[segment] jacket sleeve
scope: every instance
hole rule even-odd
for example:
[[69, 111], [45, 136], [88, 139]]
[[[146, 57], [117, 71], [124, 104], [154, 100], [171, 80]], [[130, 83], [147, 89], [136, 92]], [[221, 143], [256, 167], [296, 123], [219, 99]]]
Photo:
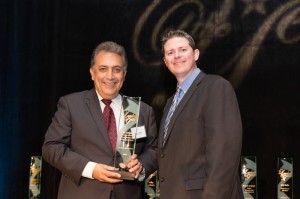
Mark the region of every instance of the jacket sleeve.
[[60, 170], [62, 174], [76, 183], [79, 184], [80, 182], [82, 172], [89, 160], [88, 159], [73, 151], [70, 146], [71, 145], [72, 131], [72, 118], [67, 101], [65, 97], [61, 97], [58, 103], [58, 108], [46, 133], [44, 143], [42, 149], [42, 154], [44, 159], [53, 166]]
[[222, 78], [216, 78], [209, 86], [209, 92], [204, 115], [206, 152], [207, 164], [206, 166], [207, 170], [207, 181], [204, 189], [203, 198], [218, 199], [230, 198], [238, 173], [242, 142], [242, 126], [239, 109], [234, 90], [229, 82]]
[[147, 135], [145, 145], [142, 152], [139, 157], [140, 162], [142, 163], [144, 167], [146, 172], [146, 176], [150, 175], [152, 173], [158, 169], [157, 156], [157, 128], [154, 111], [152, 107], [146, 106], [146, 109], [144, 109], [142, 114], [145, 121], [145, 127]]

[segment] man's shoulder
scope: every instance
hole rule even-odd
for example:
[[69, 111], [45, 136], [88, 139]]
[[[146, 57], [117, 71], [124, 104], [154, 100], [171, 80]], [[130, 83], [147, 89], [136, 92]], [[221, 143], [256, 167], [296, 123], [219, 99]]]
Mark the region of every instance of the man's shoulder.
[[141, 100], [141, 105], [140, 103], [141, 107], [148, 109], [151, 109], [152, 107], [146, 103], [142, 101]]
[[230, 81], [229, 81], [223, 77], [219, 75], [209, 74], [207, 74], [203, 80], [203, 86], [200, 86], [201, 89], [204, 89], [210, 93], [213, 93], [213, 91], [219, 92], [222, 90], [226, 92], [227, 94], [231, 92], [234, 93], [234, 88]]
[[219, 75], [211, 74], [205, 74], [204, 78], [203, 79], [205, 82], [210, 83], [225, 84], [230, 84], [228, 80], [227, 80], [223, 77]]
[[205, 74], [205, 79], [212, 81], [215, 80], [220, 80], [218, 79], [223, 80], [224, 79], [225, 81], [225, 78], [219, 75], [213, 74]]
[[70, 93], [65, 95], [60, 98], [60, 101], [64, 101], [69, 104], [71, 105], [71, 104], [75, 105], [79, 103], [86, 102], [93, 98], [94, 95], [96, 95], [95, 90], [93, 89], [89, 90], [87, 90], [76, 92]]
[[147, 111], [147, 113], [150, 112], [154, 111], [152, 106], [151, 106], [145, 102], [141, 101], [140, 105], [140, 109], [141, 111], [146, 113]]
[[65, 98], [69, 98], [67, 99], [74, 98], [80, 98], [88, 96], [92, 93], [94, 89], [90, 89], [92, 90], [87, 90], [75, 92], [67, 94], [61, 97]]

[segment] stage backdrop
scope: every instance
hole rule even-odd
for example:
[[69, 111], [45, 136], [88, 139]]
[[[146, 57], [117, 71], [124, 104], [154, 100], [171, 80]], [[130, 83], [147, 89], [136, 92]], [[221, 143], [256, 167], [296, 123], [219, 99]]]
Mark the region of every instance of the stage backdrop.
[[[128, 53], [129, 61], [128, 75], [122, 91], [130, 96], [141, 96], [143, 101], [153, 106], [159, 123], [163, 106], [166, 100], [175, 90], [176, 82], [172, 75], [167, 71], [162, 61], [160, 36], [170, 29], [182, 28], [192, 34], [202, 54], [198, 63], [199, 68], [207, 73], [221, 75], [230, 81], [235, 88], [240, 107], [244, 130], [242, 155], [250, 155], [257, 156], [258, 168], [258, 190], [260, 199], [276, 198], [277, 174], [277, 157], [294, 157], [294, 198], [300, 198], [299, 174], [300, 152], [299, 148], [300, 118], [300, 77], [300, 61], [299, 57], [300, 47], [300, 0], [222, 0], [48, 0], [0, 0], [0, 6], [0, 97], [0, 130], [1, 134], [0, 145], [0, 199], [16, 199], [27, 198], [30, 156], [41, 155], [41, 148], [46, 130], [56, 109], [56, 105], [60, 96], [73, 92], [89, 89], [93, 86], [89, 73], [89, 63], [92, 50], [98, 43], [107, 40], [112, 40], [124, 45]], [[43, 168], [42, 185], [42, 199], [55, 199], [60, 173], [46, 163]]]

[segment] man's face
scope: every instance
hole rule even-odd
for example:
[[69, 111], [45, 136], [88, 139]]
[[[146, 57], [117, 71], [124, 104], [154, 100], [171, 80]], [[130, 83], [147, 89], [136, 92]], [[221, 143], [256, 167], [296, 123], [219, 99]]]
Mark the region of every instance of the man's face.
[[169, 39], [164, 45], [164, 61], [170, 72], [174, 74], [178, 82], [181, 83], [192, 73], [197, 66], [196, 61], [199, 57], [200, 53], [198, 49], [194, 50], [192, 48], [189, 44], [187, 39], [183, 37], [176, 37]]
[[94, 82], [95, 87], [98, 93], [105, 99], [111, 99], [115, 98], [118, 94], [122, 86], [125, 79], [126, 73], [122, 57], [119, 55], [114, 53], [103, 51], [102, 51], [96, 56], [95, 60], [95, 64], [90, 69], [91, 77]]

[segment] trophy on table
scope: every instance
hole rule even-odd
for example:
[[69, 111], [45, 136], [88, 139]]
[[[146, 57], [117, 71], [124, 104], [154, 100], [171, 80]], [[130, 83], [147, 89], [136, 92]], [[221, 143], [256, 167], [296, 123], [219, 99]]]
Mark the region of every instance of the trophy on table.
[[277, 198], [280, 199], [293, 199], [293, 158], [278, 158], [278, 178], [277, 183], [278, 181], [277, 192]]
[[242, 156], [241, 159], [241, 174], [242, 186], [243, 194], [245, 199], [257, 199], [257, 165], [256, 156]]
[[31, 199], [38, 199], [40, 198], [41, 188], [41, 179], [42, 161], [42, 157], [40, 156], [31, 156], [30, 168], [29, 177], [29, 193], [28, 198]]
[[135, 97], [123, 96], [122, 106], [123, 108], [122, 113], [120, 118], [124, 118], [124, 126], [118, 131], [117, 140], [116, 151], [114, 161], [114, 166], [120, 170], [116, 172], [121, 173], [121, 179], [126, 180], [134, 180], [134, 174], [130, 172], [123, 166], [131, 160], [131, 156], [136, 153], [135, 152], [136, 140], [138, 128], [138, 123], [139, 113], [140, 109], [141, 97]]

